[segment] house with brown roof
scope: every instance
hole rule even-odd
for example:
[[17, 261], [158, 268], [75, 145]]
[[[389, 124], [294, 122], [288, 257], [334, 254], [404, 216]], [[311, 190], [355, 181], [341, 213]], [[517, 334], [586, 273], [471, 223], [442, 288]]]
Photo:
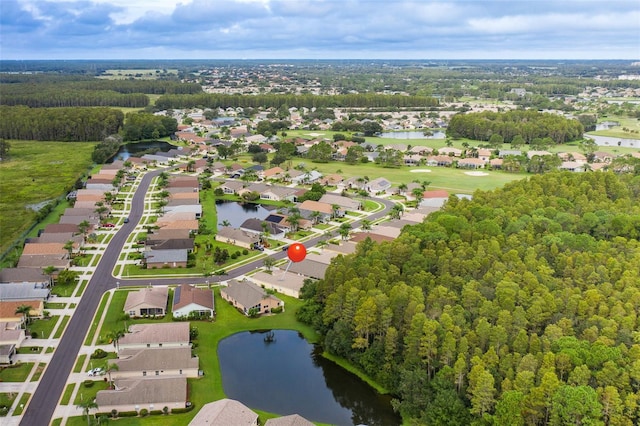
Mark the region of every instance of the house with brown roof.
[[460, 168], [466, 168], [475, 169], [484, 168], [485, 164], [485, 161], [479, 158], [465, 158], [458, 160], [457, 165]]
[[241, 312], [248, 316], [251, 310], [255, 309], [258, 314], [269, 313], [273, 308], [282, 307], [284, 310], [284, 302], [276, 297], [268, 294], [265, 290], [249, 280], [238, 281], [234, 280], [229, 280], [228, 285], [220, 290], [222, 299], [229, 302]]
[[186, 284], [182, 284], [174, 290], [172, 313], [175, 318], [183, 318], [192, 315], [200, 317], [213, 317], [214, 313], [214, 295], [212, 290], [207, 288], [199, 288]]
[[265, 170], [259, 174], [262, 178], [267, 179], [277, 179], [285, 172], [282, 168], [278, 167], [272, 167], [272, 168]]
[[354, 211], [362, 209], [362, 202], [358, 200], [351, 198], [339, 195], [332, 193], [324, 193], [320, 199], [319, 202], [328, 204], [333, 205], [337, 205], [346, 210], [352, 210]]
[[462, 154], [462, 150], [457, 148], [451, 147], [443, 147], [438, 149], [438, 153], [441, 155], [451, 156], [460, 157]]
[[124, 307], [124, 313], [132, 317], [157, 316], [163, 316], [167, 313], [168, 293], [168, 287], [149, 287], [134, 291], [128, 292]]
[[173, 323], [134, 324], [129, 327], [129, 332], [119, 339], [118, 344], [119, 350], [128, 349], [137, 349], [167, 347], [190, 347], [189, 322], [177, 322]]
[[[331, 219], [334, 214], [333, 208], [331, 204], [326, 203], [312, 200], [304, 200], [298, 207], [302, 216], [309, 219], [312, 212], [318, 212], [321, 214], [320, 221], [327, 221]], [[345, 209], [341, 208], [335, 212], [336, 216], [340, 217], [344, 216], [344, 210]]]
[[95, 401], [101, 411], [105, 412], [118, 411], [138, 411], [142, 409], [153, 410], [162, 410], [166, 405], [169, 409], [180, 408], [185, 408], [188, 396], [187, 379], [185, 375], [182, 377], [152, 377], [125, 379], [115, 380], [115, 390], [102, 390], [97, 392]]
[[112, 362], [119, 367], [116, 371], [112, 373], [112, 377], [116, 379], [139, 377], [160, 376], [175, 376], [198, 377], [199, 363], [199, 358], [196, 356], [192, 356], [192, 349], [189, 347], [166, 348], [138, 349], [128, 349], [120, 351], [117, 359]]
[[450, 166], [453, 164], [453, 160], [451, 157], [444, 155], [436, 155], [432, 156], [428, 156], [426, 163], [429, 166], [438, 166], [445, 167]]
[[21, 313], [16, 313], [19, 307], [24, 306], [32, 307], [28, 315], [31, 317], [41, 318], [43, 316], [44, 306], [43, 300], [25, 300], [23, 301], [0, 301], [0, 323], [18, 323], [22, 325], [26, 321], [26, 317]]
[[235, 400], [225, 398], [220, 400], [205, 404], [191, 421], [188, 426], [258, 426], [258, 415], [242, 403]]
[[241, 247], [251, 249], [255, 243], [259, 242], [260, 236], [257, 234], [228, 226], [218, 228], [218, 232], [215, 236], [215, 240], [218, 241], [223, 242]]

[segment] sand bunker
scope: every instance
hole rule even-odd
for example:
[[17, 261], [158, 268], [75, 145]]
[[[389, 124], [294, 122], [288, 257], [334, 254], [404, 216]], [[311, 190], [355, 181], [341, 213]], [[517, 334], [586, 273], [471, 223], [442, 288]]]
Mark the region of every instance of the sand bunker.
[[487, 176], [488, 174], [489, 173], [475, 171], [471, 171], [469, 172], [465, 172], [466, 175], [473, 176]]
[[321, 136], [323, 134], [317, 133], [307, 133], [306, 135], [310, 136], [315, 137]]
[[412, 169], [414, 170], [410, 170], [410, 172], [415, 173], [429, 173], [432, 171], [428, 169]]

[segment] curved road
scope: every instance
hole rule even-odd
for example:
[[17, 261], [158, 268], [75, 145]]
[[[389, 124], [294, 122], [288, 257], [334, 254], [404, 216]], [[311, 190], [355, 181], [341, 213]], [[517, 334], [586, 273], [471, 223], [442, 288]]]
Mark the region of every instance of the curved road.
[[[144, 210], [144, 199], [153, 178], [160, 174], [164, 170], [157, 170], [148, 173], [144, 176], [132, 199], [129, 223], [124, 224], [113, 237], [101, 258], [50, 361], [25, 411], [20, 424], [26, 426], [35, 426], [48, 425], [51, 421], [67, 380], [71, 372], [102, 297], [106, 291], [116, 288], [116, 282], [119, 281], [121, 286], [164, 285], [187, 283], [191, 284], [203, 283], [203, 277], [187, 278], [124, 280], [113, 277], [112, 273], [127, 239], [142, 217]], [[225, 276], [214, 276], [207, 278], [211, 281], [225, 280], [246, 274], [263, 265], [263, 258], [233, 269]], [[368, 220], [376, 220], [385, 216], [395, 203], [382, 199], [375, 200], [382, 203], [386, 208], [367, 217]], [[322, 236], [307, 241], [303, 244], [308, 248], [318, 243]], [[283, 259], [287, 252], [279, 252], [272, 255], [275, 259]], [[355, 228], [361, 221], [352, 222]]]

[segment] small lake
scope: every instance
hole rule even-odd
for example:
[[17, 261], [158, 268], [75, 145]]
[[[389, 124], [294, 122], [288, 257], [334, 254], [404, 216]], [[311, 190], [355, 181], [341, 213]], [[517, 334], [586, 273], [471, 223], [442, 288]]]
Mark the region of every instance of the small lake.
[[177, 147], [165, 141], [149, 141], [145, 142], [133, 142], [122, 145], [116, 155], [109, 160], [110, 163], [116, 160], [126, 161], [130, 157], [142, 156], [141, 154], [149, 152], [167, 152], [172, 149]]
[[402, 131], [400, 132], [384, 132], [379, 134], [379, 137], [397, 139], [445, 139], [446, 137], [445, 133], [440, 131], [436, 131], [430, 136], [425, 136], [422, 131]]
[[224, 391], [228, 398], [235, 399], [251, 408], [284, 415], [298, 414], [313, 422], [320, 422], [338, 425], [392, 426], [401, 424], [401, 419], [392, 409], [389, 396], [381, 395], [357, 377], [321, 356], [321, 348], [306, 341], [298, 332], [289, 330], [274, 330], [275, 342], [265, 342], [266, 332], [242, 332], [224, 339], [217, 345]]
[[232, 227], [239, 227], [245, 220], [255, 218], [262, 220], [264, 220], [271, 211], [259, 204], [235, 202], [231, 201], [217, 200], [216, 203], [217, 219], [219, 224], [226, 220], [229, 222]]

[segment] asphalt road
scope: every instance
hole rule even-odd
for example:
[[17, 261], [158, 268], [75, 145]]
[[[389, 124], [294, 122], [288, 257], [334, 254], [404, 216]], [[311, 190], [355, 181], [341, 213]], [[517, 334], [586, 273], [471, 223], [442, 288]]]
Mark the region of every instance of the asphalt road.
[[[157, 170], [148, 173], [144, 176], [134, 195], [128, 223], [122, 225], [107, 247], [81, 299], [43, 376], [25, 411], [20, 424], [26, 426], [44, 426], [50, 424], [58, 402], [63, 392], [68, 377], [72, 371], [78, 353], [84, 341], [103, 294], [107, 291], [116, 287], [116, 281], [122, 286], [165, 285], [186, 283], [190, 284], [203, 283], [205, 278], [136, 279], [126, 280], [113, 278], [112, 273], [126, 240], [141, 219], [144, 209], [144, 199], [153, 178], [164, 170]], [[226, 280], [243, 275], [263, 266], [263, 258], [233, 269], [225, 276], [212, 276], [207, 279], [211, 282]], [[384, 209], [365, 218], [371, 221], [384, 217], [393, 206], [393, 202], [382, 199], [375, 199], [385, 205]], [[310, 248], [324, 237], [316, 237], [305, 242], [305, 247]], [[282, 259], [288, 255], [284, 251], [271, 255], [276, 259]], [[353, 228], [359, 227], [360, 220], [352, 223]]]

